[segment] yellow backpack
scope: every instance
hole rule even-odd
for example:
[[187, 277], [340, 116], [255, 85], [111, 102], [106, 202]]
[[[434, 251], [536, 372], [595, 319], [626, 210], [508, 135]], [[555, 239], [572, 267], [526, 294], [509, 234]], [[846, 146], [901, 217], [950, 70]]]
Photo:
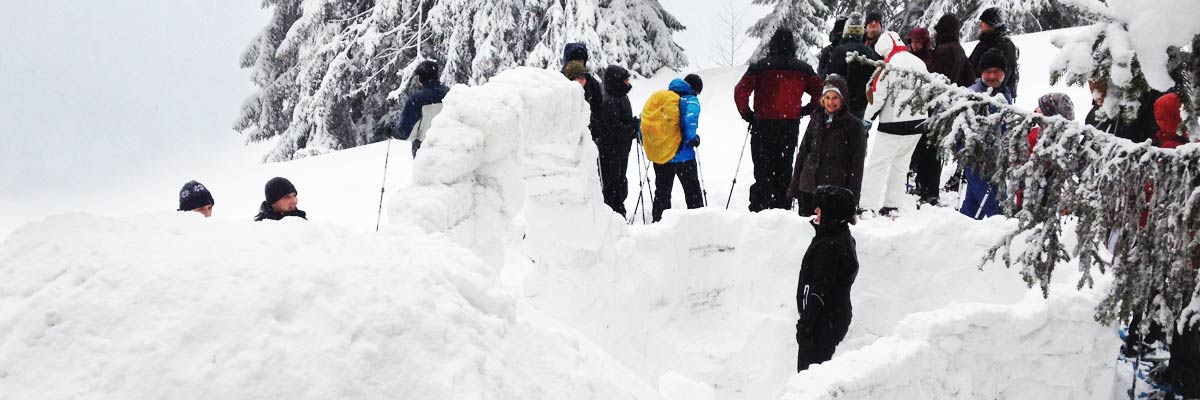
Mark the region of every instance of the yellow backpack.
[[647, 101], [641, 114], [641, 127], [642, 143], [647, 157], [650, 161], [659, 164], [664, 164], [670, 161], [675, 155], [682, 140], [680, 125], [680, 96], [675, 92], [668, 90], [663, 90], [654, 93]]

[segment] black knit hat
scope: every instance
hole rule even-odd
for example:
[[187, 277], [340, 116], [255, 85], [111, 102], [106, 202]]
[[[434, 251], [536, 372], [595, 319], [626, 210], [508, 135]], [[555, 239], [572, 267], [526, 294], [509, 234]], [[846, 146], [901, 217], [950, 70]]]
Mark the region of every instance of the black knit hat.
[[978, 73], [981, 74], [986, 70], [990, 68], [1002, 68], [1007, 74], [1007, 59], [1001, 51], [997, 49], [989, 49], [981, 56], [980, 60]]
[[814, 194], [814, 208], [821, 208], [821, 223], [850, 223], [856, 210], [856, 203], [854, 194], [848, 189], [842, 187], [830, 185], [822, 185], [817, 188]]
[[418, 83], [422, 83], [422, 84], [438, 80], [440, 75], [440, 66], [436, 61], [428, 60], [420, 63], [416, 68], [413, 75], [417, 78]]
[[883, 27], [883, 14], [878, 11], [872, 11], [867, 14], [864, 22], [864, 26], [868, 25], [872, 22], [878, 22]]
[[265, 198], [268, 205], [273, 204], [289, 194], [298, 193], [294, 185], [287, 179], [280, 177], [275, 177], [268, 181], [265, 186]]
[[993, 7], [985, 10], [980, 16], [980, 21], [986, 23], [994, 28], [1000, 28], [1004, 26], [1002, 11], [998, 7]]
[[690, 86], [695, 94], [698, 95], [702, 92], [703, 86], [703, 81], [699, 75], [693, 74], [688, 74], [684, 79]]
[[194, 180], [186, 183], [181, 189], [179, 193], [179, 206], [178, 211], [191, 211], [209, 205], [215, 205], [215, 202], [209, 190], [202, 184]]

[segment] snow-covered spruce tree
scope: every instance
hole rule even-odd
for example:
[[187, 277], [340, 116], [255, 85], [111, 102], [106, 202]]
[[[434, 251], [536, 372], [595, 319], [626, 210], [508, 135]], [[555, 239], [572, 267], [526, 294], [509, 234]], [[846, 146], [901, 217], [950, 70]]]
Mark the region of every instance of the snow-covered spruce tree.
[[1010, 34], [1029, 33], [1078, 26], [1086, 22], [1084, 18], [1072, 9], [1065, 7], [1062, 0], [912, 0], [899, 2], [891, 0], [826, 0], [825, 4], [835, 11], [834, 15], [843, 15], [856, 10], [865, 12], [877, 9], [885, 15], [885, 28], [905, 34], [915, 27], [931, 28], [943, 15], [953, 14], [963, 22], [962, 38], [974, 38], [978, 36], [978, 17], [986, 8], [997, 7], [1002, 10]]
[[[1082, 86], [1090, 81], [1106, 83], [1107, 87], [1103, 104], [1098, 113], [1101, 120], [1119, 116], [1131, 121], [1138, 115], [1144, 93], [1152, 91], [1163, 92], [1174, 90], [1184, 103], [1185, 124], [1190, 132], [1199, 132], [1200, 102], [1196, 101], [1200, 82], [1196, 78], [1200, 72], [1200, 57], [1196, 56], [1195, 44], [1200, 44], [1200, 24], [1185, 16], [1174, 21], [1169, 16], [1180, 14], [1172, 1], [1145, 3], [1134, 1], [1113, 1], [1106, 3], [1095, 0], [1072, 0], [1071, 5], [1096, 23], [1072, 37], [1056, 38], [1054, 44], [1061, 49], [1051, 63], [1051, 83], [1065, 82], [1069, 85]], [[1192, 53], [1179, 48], [1194, 42]]]
[[670, 35], [684, 27], [655, 0], [500, 0], [485, 2], [467, 0], [266, 0], [263, 6], [275, 8], [270, 25], [253, 41], [243, 58], [243, 67], [252, 69], [253, 80], [261, 89], [249, 98], [235, 126], [250, 142], [277, 141], [265, 161], [283, 161], [353, 147], [382, 139], [375, 130], [388, 122], [415, 87], [410, 81], [416, 64], [428, 58], [443, 61], [443, 82], [480, 84], [500, 71], [522, 65], [559, 68], [563, 45], [572, 42], [586, 42], [593, 53], [588, 65], [597, 70], [610, 63], [618, 63], [646, 76], [663, 67], [680, 67], [686, 64], [686, 56]]
[[[1189, 303], [1196, 304], [1200, 294], [1196, 290], [1197, 266], [1200, 237], [1192, 238], [1200, 224], [1200, 145], [1168, 150], [1131, 142], [1060, 117], [1047, 117], [1020, 110], [999, 100], [952, 85], [944, 76], [899, 68], [858, 57], [855, 62], [866, 62], [905, 77], [894, 81], [892, 90], [908, 89], [918, 93], [902, 106], [930, 110], [928, 125], [936, 140], [962, 165], [969, 165], [996, 186], [1004, 213], [1019, 220], [1018, 228], [990, 250], [983, 264], [1000, 257], [1007, 266], [1022, 265], [1021, 274], [1030, 286], [1038, 283], [1046, 296], [1056, 264], [1075, 258], [1082, 274], [1078, 287], [1093, 284], [1093, 268], [1114, 274], [1112, 290], [1097, 308], [1097, 321], [1110, 322], [1139, 314], [1171, 327]], [[1060, 238], [1069, 219], [1074, 224], [1078, 242], [1069, 250]], [[1038, 140], [1032, 151], [1026, 137], [1033, 126], [1041, 126]], [[1111, 262], [1101, 247], [1115, 236]], [[1013, 242], [1020, 239], [1028, 245], [1018, 254], [1013, 254]], [[1023, 202], [1017, 206], [1017, 190], [1023, 191]], [[1000, 109], [996, 113], [986, 113], [987, 105]], [[1139, 222], [1145, 212], [1145, 225]]]
[[761, 44], [751, 58], [756, 59], [765, 56], [769, 39], [779, 28], [790, 28], [795, 36], [798, 52], [797, 57], [804, 61], [816, 65], [815, 51], [828, 44], [828, 32], [825, 21], [831, 15], [829, 9], [819, 0], [753, 0], [752, 4], [773, 5], [773, 11], [762, 18], [749, 28], [747, 32], [750, 36], [761, 39]]

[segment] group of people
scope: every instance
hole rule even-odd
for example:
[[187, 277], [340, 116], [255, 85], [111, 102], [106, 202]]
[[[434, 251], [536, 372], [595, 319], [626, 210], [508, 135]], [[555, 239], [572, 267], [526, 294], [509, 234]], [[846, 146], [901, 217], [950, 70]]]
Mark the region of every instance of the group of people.
[[[264, 187], [264, 200], [260, 206], [259, 213], [254, 217], [254, 221], [273, 220], [277, 221], [289, 217], [296, 217], [307, 220], [307, 214], [302, 210], [298, 209], [298, 191], [290, 181], [281, 177], [276, 177], [269, 180]], [[200, 213], [206, 218], [212, 216], [215, 200], [207, 187], [197, 181], [193, 180], [188, 182], [180, 189], [178, 211]]]

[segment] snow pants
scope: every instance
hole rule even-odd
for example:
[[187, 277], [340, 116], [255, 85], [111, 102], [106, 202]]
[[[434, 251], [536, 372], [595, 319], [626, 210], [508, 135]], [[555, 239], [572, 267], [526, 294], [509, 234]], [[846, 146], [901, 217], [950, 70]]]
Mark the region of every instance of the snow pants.
[[749, 190], [749, 211], [756, 212], [768, 209], [790, 209], [791, 201], [787, 194], [792, 175], [794, 158], [799, 136], [799, 120], [760, 120], [755, 123], [751, 136], [751, 153], [754, 166], [753, 173], [755, 180]]
[[602, 191], [605, 204], [623, 216], [626, 214], [625, 201], [628, 196], [628, 183], [627, 172], [630, 152], [632, 147], [632, 139], [616, 143], [597, 143], [599, 154], [599, 167], [602, 186]]
[[943, 166], [939, 156], [940, 147], [938, 143], [934, 143], [930, 133], [924, 133], [913, 154], [912, 161], [916, 173], [915, 184], [918, 196], [923, 200], [938, 199], [940, 195], [940, 178]]
[[864, 171], [861, 201], [862, 209], [877, 210], [883, 207], [899, 208], [906, 194], [907, 175], [913, 153], [921, 139], [921, 135], [898, 135], [880, 131], [876, 136]]
[[700, 185], [697, 164], [695, 160], [678, 163], [654, 164], [655, 178], [655, 188], [652, 213], [654, 223], [660, 221], [664, 211], [671, 208], [671, 197], [675, 178], [678, 177], [684, 191], [685, 201], [688, 209], [704, 207], [704, 199], [702, 189]]
[[973, 168], [964, 168], [964, 176], [967, 182], [966, 192], [960, 212], [969, 217], [979, 220], [988, 217], [1001, 214], [1001, 210], [997, 200], [997, 188], [981, 178], [976, 173]]
[[[798, 330], [797, 335], [797, 341], [800, 346], [798, 357], [797, 372], [807, 370], [811, 364], [818, 364], [830, 360], [834, 354], [837, 346], [844, 338], [848, 331], [850, 319], [841, 320], [825, 317], [816, 319], [811, 338], [802, 337], [803, 333]], [[811, 343], [804, 343], [810, 339]], [[798, 320], [798, 329], [801, 324]]]

